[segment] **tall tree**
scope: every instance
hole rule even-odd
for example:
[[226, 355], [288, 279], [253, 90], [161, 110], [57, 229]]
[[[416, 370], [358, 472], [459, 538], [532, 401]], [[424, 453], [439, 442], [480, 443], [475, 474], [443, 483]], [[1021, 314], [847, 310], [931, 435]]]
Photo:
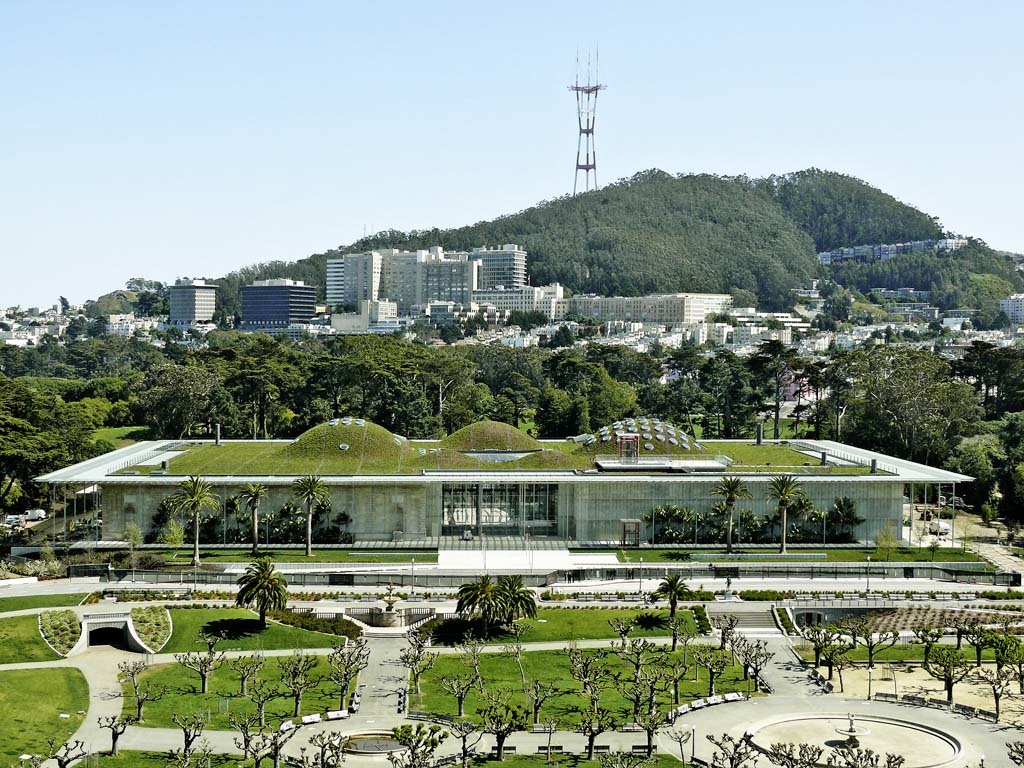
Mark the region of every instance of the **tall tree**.
[[252, 544], [251, 553], [254, 558], [258, 555], [259, 545], [259, 510], [262, 499], [266, 497], [268, 490], [267, 486], [259, 483], [247, 483], [239, 493], [239, 498], [243, 501], [251, 516], [251, 528]]
[[261, 628], [267, 628], [266, 616], [268, 611], [282, 611], [287, 605], [287, 580], [277, 569], [269, 557], [260, 557], [250, 563], [237, 582], [239, 589], [236, 596], [236, 605], [247, 607], [255, 606], [258, 611]]
[[329, 491], [326, 485], [318, 475], [307, 475], [292, 481], [292, 496], [303, 503], [305, 510], [305, 556], [312, 557], [312, 521], [315, 507], [329, 497]]
[[769, 498], [776, 501], [778, 514], [780, 521], [780, 553], [785, 555], [788, 527], [788, 508], [799, 499], [804, 497], [804, 492], [799, 481], [793, 475], [776, 475], [770, 479], [768, 494]]
[[713, 494], [723, 497], [726, 510], [727, 553], [733, 553], [733, 529], [734, 509], [737, 499], [751, 499], [750, 492], [742, 478], [735, 476], [724, 476], [712, 490]]
[[172, 509], [191, 518], [193, 530], [193, 547], [192, 566], [198, 566], [200, 562], [199, 540], [201, 519], [205, 510], [218, 510], [220, 506], [220, 500], [213, 490], [212, 484], [198, 476], [191, 476], [179, 483], [178, 489], [170, 498], [170, 504]]

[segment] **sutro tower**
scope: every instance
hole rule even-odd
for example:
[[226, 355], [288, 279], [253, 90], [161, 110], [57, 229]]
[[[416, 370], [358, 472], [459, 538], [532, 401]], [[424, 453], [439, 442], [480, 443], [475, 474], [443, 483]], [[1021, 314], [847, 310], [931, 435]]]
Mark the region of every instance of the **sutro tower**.
[[[597, 82], [591, 82], [591, 61], [588, 53], [586, 80], [586, 84], [580, 85], [579, 58], [577, 54], [577, 67], [575, 83], [568, 86], [569, 90], [575, 92], [577, 101], [578, 121], [579, 132], [573, 195], [577, 195], [579, 172], [583, 171], [585, 175], [585, 191], [591, 190], [591, 174], [593, 174], [593, 189], [597, 189], [596, 162], [596, 151], [594, 143], [594, 129], [596, 114], [596, 104], [599, 91], [607, 87]], [[595, 54], [594, 65], [594, 80], [598, 80], [597, 74], [599, 57]], [[584, 162], [581, 162], [581, 153], [585, 143]]]

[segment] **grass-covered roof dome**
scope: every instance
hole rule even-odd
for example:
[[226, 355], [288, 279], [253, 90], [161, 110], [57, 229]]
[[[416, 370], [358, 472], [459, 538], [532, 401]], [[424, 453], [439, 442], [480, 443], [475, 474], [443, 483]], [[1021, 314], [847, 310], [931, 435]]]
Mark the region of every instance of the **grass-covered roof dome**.
[[440, 444], [445, 448], [458, 451], [484, 451], [491, 450], [524, 451], [533, 451], [542, 449], [541, 443], [524, 432], [508, 424], [494, 421], [479, 421], [462, 428], [443, 439]]

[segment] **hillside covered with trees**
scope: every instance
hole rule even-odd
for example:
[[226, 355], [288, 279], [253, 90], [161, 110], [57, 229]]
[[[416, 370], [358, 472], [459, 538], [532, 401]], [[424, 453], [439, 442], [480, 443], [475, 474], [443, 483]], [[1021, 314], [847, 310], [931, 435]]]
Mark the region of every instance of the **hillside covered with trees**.
[[[228, 325], [241, 314], [240, 287], [258, 278], [287, 277], [324, 288], [326, 259], [343, 253], [383, 248], [417, 249], [437, 245], [453, 251], [515, 242], [528, 249], [530, 278], [534, 285], [557, 281], [574, 291], [611, 295], [637, 295], [654, 292], [692, 291], [732, 293], [739, 304], [779, 310], [791, 306], [791, 290], [822, 274], [815, 252], [846, 245], [888, 243], [944, 236], [938, 220], [851, 176], [812, 169], [763, 179], [706, 175], [673, 175], [650, 169], [590, 193], [546, 201], [518, 213], [453, 229], [434, 229], [406, 232], [389, 230], [295, 262], [277, 261], [245, 267], [219, 279], [217, 320]], [[911, 287], [933, 291], [942, 306], [981, 305], [1024, 286], [1011, 258], [975, 239], [970, 248], [953, 254], [914, 254], [887, 262], [836, 267], [834, 275], [839, 283], [864, 291], [874, 287]], [[125, 291], [103, 297], [124, 311]]]

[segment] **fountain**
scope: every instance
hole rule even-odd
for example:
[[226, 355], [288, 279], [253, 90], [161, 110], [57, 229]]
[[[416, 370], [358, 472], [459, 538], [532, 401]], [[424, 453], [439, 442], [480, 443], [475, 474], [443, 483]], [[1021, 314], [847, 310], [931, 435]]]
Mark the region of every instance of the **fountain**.
[[870, 730], [863, 728], [859, 728], [855, 725], [853, 713], [847, 714], [848, 720], [848, 724], [846, 728], [837, 728], [835, 733], [848, 737], [842, 747], [849, 750], [854, 750], [860, 748], [859, 736], [864, 736], [869, 734]]
[[392, 733], [382, 732], [370, 732], [352, 735], [345, 746], [345, 752], [356, 755], [384, 755], [398, 751], [405, 751], [406, 747], [396, 740]]

